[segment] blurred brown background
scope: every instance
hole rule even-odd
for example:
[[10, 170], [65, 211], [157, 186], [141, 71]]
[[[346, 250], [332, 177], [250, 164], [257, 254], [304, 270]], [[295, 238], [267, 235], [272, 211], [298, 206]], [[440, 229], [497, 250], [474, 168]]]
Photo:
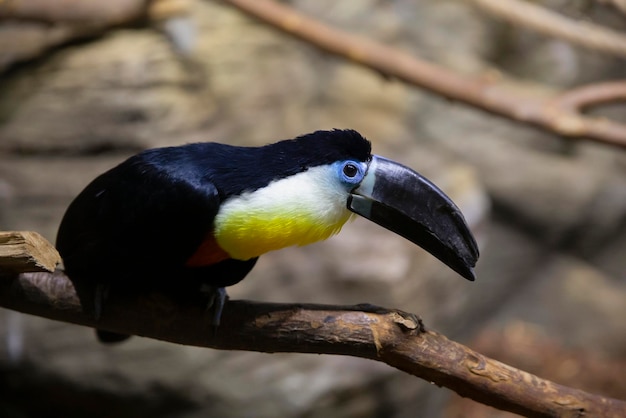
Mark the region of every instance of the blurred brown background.
[[[126, 20], [122, 14], [143, 2], [115, 0], [115, 13], [75, 6], [58, 9], [48, 0], [49, 13], [14, 15], [0, 4], [0, 229], [35, 230], [54, 241], [60, 218], [72, 198], [96, 175], [144, 148], [201, 141], [259, 145], [320, 129], [355, 128], [373, 142], [374, 152], [407, 164], [432, 179], [460, 205], [479, 240], [482, 253], [475, 283], [466, 282], [414, 245], [359, 218], [328, 242], [266, 254], [246, 280], [228, 290], [231, 297], [272, 301], [352, 304], [366, 302], [418, 313], [427, 325], [491, 357], [563, 384], [624, 399], [626, 366], [626, 152], [587, 141], [571, 141], [458, 104], [321, 52], [243, 15], [225, 3], [195, 0], [155, 2], [146, 14]], [[138, 338], [111, 348], [97, 343], [90, 329], [0, 310], [0, 417], [133, 417], [506, 417], [510, 415], [459, 398], [455, 394], [375, 362], [345, 357], [212, 351]], [[467, 75], [504, 78], [532, 94], [625, 77], [626, 59], [547, 37], [494, 18], [471, 1], [290, 1], [298, 9], [329, 24], [378, 40]], [[626, 16], [605, 1], [537, 1], [573, 19], [584, 19], [617, 31], [626, 30]], [[612, 105], [593, 110], [617, 120], [626, 120], [626, 106]]]

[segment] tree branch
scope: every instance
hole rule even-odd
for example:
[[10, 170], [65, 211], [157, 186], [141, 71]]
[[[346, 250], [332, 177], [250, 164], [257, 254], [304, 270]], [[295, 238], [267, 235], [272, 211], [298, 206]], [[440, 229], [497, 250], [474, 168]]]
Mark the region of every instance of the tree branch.
[[577, 21], [554, 12], [544, 7], [528, 1], [516, 0], [468, 0], [489, 13], [516, 25], [529, 28], [547, 36], [554, 37], [591, 50], [607, 53], [622, 58], [626, 57], [626, 36], [619, 32], [585, 21]]
[[383, 362], [404, 371], [455, 391], [459, 394], [491, 406], [531, 417], [570, 417], [587, 416], [626, 417], [626, 402], [595, 395], [556, 384], [490, 359], [431, 330], [425, 330], [421, 321], [412, 314], [365, 305], [343, 306], [262, 303], [247, 301], [231, 301], [226, 304], [221, 325], [214, 336], [210, 331], [210, 322], [202, 302], [176, 301], [161, 293], [139, 298], [117, 295], [108, 299], [103, 317], [97, 322], [83, 312], [71, 282], [61, 271], [53, 273], [28, 273], [0, 279], [0, 306], [53, 319], [122, 333], [139, 335], [182, 344], [220, 349], [268, 352], [293, 352], [349, 355]]
[[[464, 76], [440, 66], [421, 60], [401, 51], [377, 42], [348, 33], [305, 16], [286, 6], [270, 0], [226, 0], [226, 2], [276, 28], [332, 54], [354, 61], [389, 77], [396, 78], [431, 91], [453, 100], [457, 100], [495, 114], [521, 122], [529, 123], [549, 131], [571, 138], [585, 138], [620, 147], [626, 147], [626, 125], [605, 119], [583, 115], [580, 111], [596, 102], [577, 102], [577, 107], [567, 106], [560, 99], [568, 94], [561, 93], [548, 97], [526, 94], [489, 80]], [[623, 93], [626, 81], [610, 83], [617, 90], [615, 94], [605, 97], [604, 102], [625, 101], [626, 97]], [[583, 87], [588, 93], [598, 89], [603, 91], [607, 83]]]

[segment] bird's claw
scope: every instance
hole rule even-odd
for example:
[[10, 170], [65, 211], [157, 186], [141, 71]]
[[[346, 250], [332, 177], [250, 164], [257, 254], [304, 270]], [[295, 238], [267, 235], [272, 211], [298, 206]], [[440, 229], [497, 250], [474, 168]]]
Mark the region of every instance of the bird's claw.
[[94, 318], [97, 322], [101, 318], [103, 309], [104, 302], [108, 297], [110, 288], [109, 284], [102, 283], [98, 283], [95, 287], [94, 294]]

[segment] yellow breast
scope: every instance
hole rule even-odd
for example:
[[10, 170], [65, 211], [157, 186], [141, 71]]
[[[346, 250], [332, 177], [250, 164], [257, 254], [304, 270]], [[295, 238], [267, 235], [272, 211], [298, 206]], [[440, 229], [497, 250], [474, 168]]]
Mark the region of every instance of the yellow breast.
[[322, 224], [318, 220], [306, 215], [296, 216], [282, 216], [278, 214], [249, 215], [244, 213], [230, 214], [227, 220], [220, 223], [220, 227], [215, 231], [217, 242], [233, 258], [246, 260], [271, 251], [294, 245], [305, 245], [325, 239], [338, 232], [349, 216], [332, 225]]

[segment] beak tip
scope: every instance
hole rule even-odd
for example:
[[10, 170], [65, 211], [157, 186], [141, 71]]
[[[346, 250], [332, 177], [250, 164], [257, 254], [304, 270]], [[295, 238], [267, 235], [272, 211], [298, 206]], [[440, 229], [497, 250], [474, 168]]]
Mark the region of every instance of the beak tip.
[[453, 265], [446, 263], [447, 265], [455, 271], [462, 277], [469, 281], [474, 282], [476, 279], [476, 275], [474, 269], [474, 264], [464, 263], [454, 263], [457, 265]]
[[472, 282], [476, 280], [476, 274], [474, 269], [477, 261], [479, 257], [479, 250], [476, 241], [471, 233], [467, 228], [467, 234], [469, 238], [469, 243], [468, 247], [471, 251], [471, 261], [466, 264], [464, 274], [461, 274], [463, 277]]
[[476, 276], [473, 268], [469, 268], [465, 275], [463, 275], [464, 278], [472, 282], [473, 282], [476, 280]]

